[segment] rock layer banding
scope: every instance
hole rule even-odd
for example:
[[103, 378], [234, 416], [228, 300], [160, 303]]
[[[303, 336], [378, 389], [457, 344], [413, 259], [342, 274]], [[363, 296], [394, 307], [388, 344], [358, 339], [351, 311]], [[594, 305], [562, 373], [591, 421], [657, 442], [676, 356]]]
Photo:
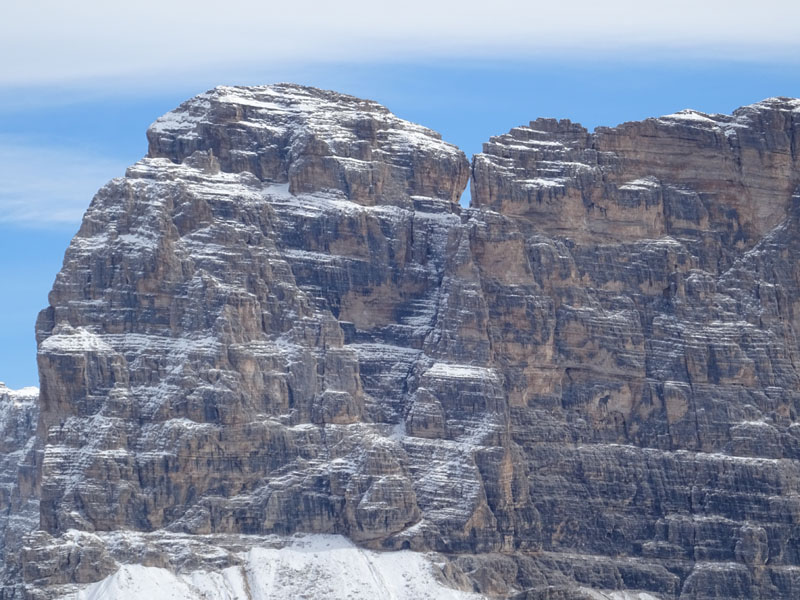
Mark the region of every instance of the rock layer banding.
[[0, 555], [3, 559], [0, 569], [0, 598], [19, 596], [23, 594], [19, 558], [19, 550], [26, 535], [38, 526], [39, 506], [36, 491], [36, 478], [34, 461], [36, 440], [35, 436], [38, 414], [38, 392], [37, 388], [10, 389], [0, 381]]
[[[113, 573], [128, 557], [108, 536], [118, 531], [180, 539], [308, 533], [341, 534], [369, 549], [435, 551], [443, 557], [449, 582], [494, 598], [591, 598], [592, 590], [640, 592], [659, 598], [792, 598], [800, 595], [800, 344], [800, 157], [800, 100], [770, 99], [725, 116], [689, 112], [589, 132], [574, 122], [541, 119], [490, 140], [472, 162], [432, 131], [401, 120], [373, 102], [297, 85], [254, 87], [220, 87], [192, 99], [150, 126], [148, 156], [99, 191], [69, 249], [37, 328], [41, 393], [37, 432], [41, 526], [21, 551], [20, 568], [28, 594], [42, 598]], [[169, 549], [159, 548], [150, 562], [177, 568]], [[457, 203], [471, 176], [471, 209]]]

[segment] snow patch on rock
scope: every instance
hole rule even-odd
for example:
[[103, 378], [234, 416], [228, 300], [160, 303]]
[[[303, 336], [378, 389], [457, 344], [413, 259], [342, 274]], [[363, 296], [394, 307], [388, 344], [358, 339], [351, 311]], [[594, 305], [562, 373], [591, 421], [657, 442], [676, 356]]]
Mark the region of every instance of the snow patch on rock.
[[176, 574], [166, 569], [139, 565], [124, 565], [114, 574], [72, 595], [64, 596], [65, 600], [98, 600], [112, 598], [116, 600], [256, 600], [294, 600], [299, 598], [365, 600], [380, 598], [399, 600], [478, 600], [484, 596], [447, 588], [436, 579], [434, 565], [426, 555], [412, 551], [376, 552], [359, 548], [342, 536], [330, 535], [310, 535], [295, 538], [284, 548], [254, 548], [241, 554], [243, 564], [218, 571], [197, 571]]

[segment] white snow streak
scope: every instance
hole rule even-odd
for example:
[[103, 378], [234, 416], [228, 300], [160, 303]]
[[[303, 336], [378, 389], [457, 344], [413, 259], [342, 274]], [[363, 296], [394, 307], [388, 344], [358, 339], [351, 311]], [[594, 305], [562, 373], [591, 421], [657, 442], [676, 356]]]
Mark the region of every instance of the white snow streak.
[[434, 575], [435, 566], [421, 553], [402, 551], [379, 553], [358, 548], [341, 535], [310, 535], [296, 538], [285, 548], [254, 548], [242, 554], [243, 564], [217, 572], [203, 571], [175, 574], [165, 569], [138, 565], [123, 565], [117, 572], [103, 580], [89, 586], [70, 598], [76, 600], [208, 600], [295, 600], [299, 598], [363, 600], [385, 599], [400, 600], [479, 600], [482, 596], [451, 589], [442, 585]]

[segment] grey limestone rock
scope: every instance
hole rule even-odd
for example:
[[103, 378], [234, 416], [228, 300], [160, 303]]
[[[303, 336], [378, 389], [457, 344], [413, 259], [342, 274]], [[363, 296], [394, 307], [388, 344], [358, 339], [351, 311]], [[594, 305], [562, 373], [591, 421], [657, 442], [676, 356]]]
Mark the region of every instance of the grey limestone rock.
[[[589, 133], [576, 123], [542, 119], [490, 140], [469, 166], [464, 154], [427, 129], [402, 121], [374, 102], [284, 83], [254, 88], [221, 87], [196, 97], [151, 125], [149, 154], [94, 197], [37, 324], [41, 386], [38, 444], [41, 531], [31, 536], [21, 566], [31, 597], [47, 598], [57, 586], [100, 580], [126, 558], [107, 532], [132, 530], [147, 535], [284, 535], [301, 532], [344, 534], [367, 548], [437, 551], [448, 558], [452, 579], [487, 596], [506, 598], [611, 598], [625, 590], [634, 598], [794, 598], [800, 596], [800, 344], [800, 168], [800, 100], [770, 99], [724, 116], [685, 112]], [[457, 204], [471, 171], [472, 208]]]
[[38, 389], [32, 387], [14, 391], [0, 382], [0, 557], [2, 561], [0, 572], [0, 598], [5, 600], [21, 596], [20, 552], [24, 536], [37, 527], [39, 509], [35, 478], [35, 437], [38, 413]]

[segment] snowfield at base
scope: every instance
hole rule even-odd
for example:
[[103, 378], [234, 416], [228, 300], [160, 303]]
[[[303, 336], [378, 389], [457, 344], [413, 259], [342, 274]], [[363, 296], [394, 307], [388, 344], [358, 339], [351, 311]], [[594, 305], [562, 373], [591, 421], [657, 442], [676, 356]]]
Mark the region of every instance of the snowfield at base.
[[642, 592], [613, 591], [607, 592], [602, 592], [588, 588], [579, 588], [587, 597], [593, 600], [660, 600], [658, 597]]
[[198, 571], [176, 575], [166, 569], [139, 565], [124, 565], [114, 574], [65, 599], [74, 600], [265, 600], [328, 599], [367, 600], [481, 600], [483, 596], [447, 588], [436, 579], [433, 565], [424, 554], [410, 551], [375, 552], [359, 548], [340, 535], [310, 535], [296, 538], [285, 548], [254, 548], [241, 555], [244, 565], [225, 569], [219, 572]]

